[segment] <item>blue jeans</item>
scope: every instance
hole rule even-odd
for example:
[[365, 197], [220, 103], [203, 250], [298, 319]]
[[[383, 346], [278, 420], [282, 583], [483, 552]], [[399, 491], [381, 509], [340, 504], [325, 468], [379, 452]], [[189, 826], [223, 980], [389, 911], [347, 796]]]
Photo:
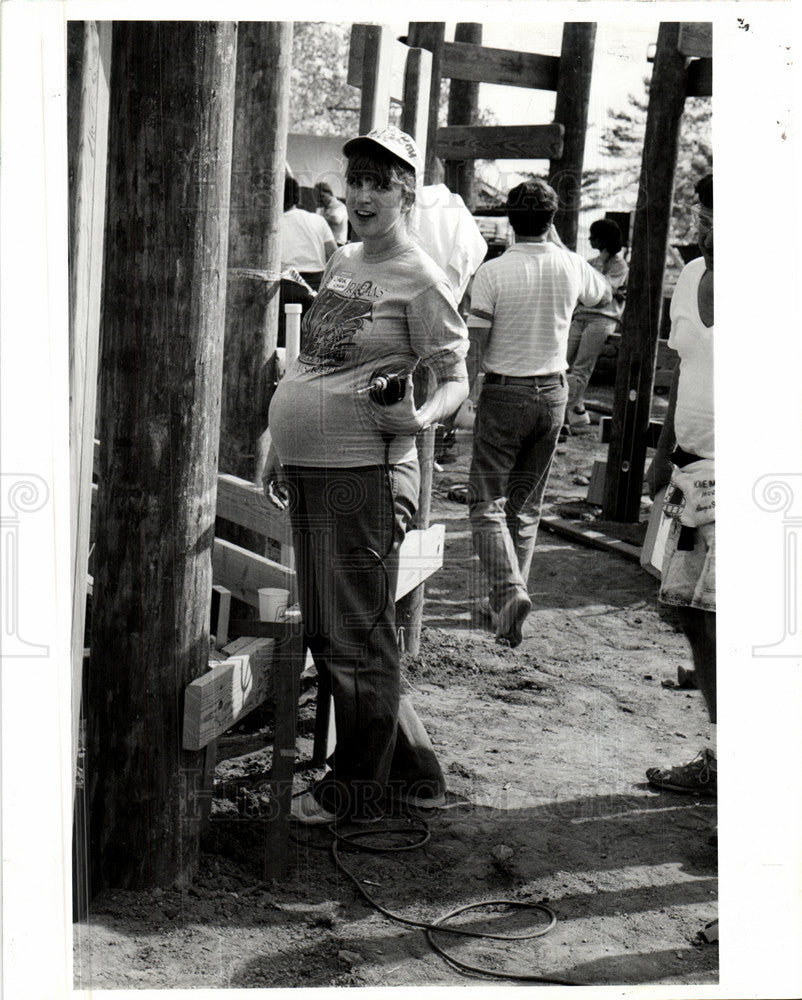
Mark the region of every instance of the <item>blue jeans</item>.
[[315, 796], [325, 808], [340, 815], [375, 814], [389, 784], [412, 792], [437, 794], [445, 789], [444, 778], [425, 733], [408, 699], [400, 696], [400, 661], [395, 622], [395, 595], [398, 573], [398, 549], [418, 503], [419, 475], [417, 461], [388, 467], [324, 468], [286, 466], [299, 595], [306, 640], [320, 675], [325, 678], [333, 697], [337, 739], [328, 774], [315, 790]]
[[559, 433], [564, 419], [567, 396], [567, 380], [563, 372], [542, 377], [534, 385], [484, 384], [476, 412], [472, 461], [469, 480], [469, 512], [474, 548], [488, 581], [491, 606], [497, 612], [518, 591], [528, 592], [528, 581], [539, 522], [542, 502]]
[[570, 368], [568, 375], [569, 393], [569, 409], [584, 402], [584, 395], [598, 359], [608, 337], [615, 332], [618, 320], [609, 317], [584, 315], [574, 318], [570, 326], [567, 350], [567, 358]]

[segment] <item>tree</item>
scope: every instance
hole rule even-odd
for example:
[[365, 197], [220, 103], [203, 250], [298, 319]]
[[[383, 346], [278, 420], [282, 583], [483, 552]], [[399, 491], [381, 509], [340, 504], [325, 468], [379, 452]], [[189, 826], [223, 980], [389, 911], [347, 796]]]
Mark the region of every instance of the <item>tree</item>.
[[290, 102], [290, 131], [312, 135], [355, 135], [359, 125], [360, 91], [347, 83], [350, 24], [321, 22], [294, 22]]
[[[622, 110], [608, 110], [610, 121], [601, 136], [601, 154], [610, 165], [600, 167], [595, 184], [590, 185], [588, 201], [594, 200], [596, 204], [586, 203], [586, 207], [611, 206], [614, 201], [621, 203], [621, 208], [634, 210], [637, 198], [647, 114], [649, 81], [644, 80], [646, 96], [642, 99], [630, 93], [627, 107]], [[674, 204], [669, 237], [672, 244], [695, 243], [695, 226], [692, 215], [695, 182], [712, 168], [712, 107], [708, 98], [688, 98], [685, 103], [681, 129], [675, 184]]]

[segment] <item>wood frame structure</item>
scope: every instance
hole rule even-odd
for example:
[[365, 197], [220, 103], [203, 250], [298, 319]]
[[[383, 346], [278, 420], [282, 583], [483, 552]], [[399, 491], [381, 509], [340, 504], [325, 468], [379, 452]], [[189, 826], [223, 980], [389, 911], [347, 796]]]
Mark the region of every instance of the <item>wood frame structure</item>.
[[[471, 186], [464, 179], [468, 172], [455, 166], [478, 159], [549, 159], [549, 181], [555, 185], [564, 205], [555, 221], [559, 234], [568, 247], [575, 248], [591, 74], [596, 27], [594, 22], [566, 22], [561, 57], [497, 49], [466, 41], [444, 42], [444, 22], [411, 22], [406, 40], [390, 40], [389, 30], [362, 24], [352, 26], [348, 84], [363, 87], [363, 93], [373, 94], [380, 77], [387, 100], [404, 101], [404, 69], [410, 45], [432, 51], [432, 80], [428, 122], [425, 182], [431, 183], [435, 155], [449, 163], [450, 180], [458, 180], [455, 189], [469, 205], [472, 201]], [[449, 122], [445, 128], [436, 125], [440, 77], [463, 83], [487, 83], [556, 91], [555, 122], [544, 125], [512, 126], [484, 126]], [[385, 31], [379, 58], [375, 46], [365, 49], [369, 32]], [[366, 50], [377, 60], [376, 69], [366, 71]], [[458, 25], [459, 34], [470, 35], [476, 26]]]

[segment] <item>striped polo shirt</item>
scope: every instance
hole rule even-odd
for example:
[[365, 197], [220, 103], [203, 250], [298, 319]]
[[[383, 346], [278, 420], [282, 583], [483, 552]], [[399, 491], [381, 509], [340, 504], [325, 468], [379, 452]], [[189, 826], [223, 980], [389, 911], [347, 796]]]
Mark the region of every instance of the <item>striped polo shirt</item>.
[[568, 333], [574, 308], [579, 304], [587, 306], [601, 305], [611, 300], [611, 289], [606, 279], [579, 255], [550, 242], [536, 243], [515, 243], [500, 256], [481, 265], [476, 273], [471, 294], [471, 325], [490, 325], [490, 332], [482, 363], [483, 371], [506, 375], [542, 375], [565, 371]]

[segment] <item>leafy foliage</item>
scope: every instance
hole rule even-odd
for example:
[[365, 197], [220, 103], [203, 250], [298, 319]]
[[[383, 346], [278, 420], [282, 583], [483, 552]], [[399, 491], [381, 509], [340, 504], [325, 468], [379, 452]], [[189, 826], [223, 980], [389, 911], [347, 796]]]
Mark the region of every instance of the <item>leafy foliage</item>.
[[359, 123], [360, 91], [347, 83], [347, 76], [350, 24], [323, 22], [294, 22], [290, 99], [290, 131], [311, 135], [347, 135], [356, 133]]
[[[589, 197], [585, 207], [609, 206], [613, 201], [623, 202], [633, 211], [636, 205], [648, 108], [648, 81], [645, 82], [646, 97], [642, 99], [630, 93], [627, 108], [620, 110], [609, 109], [609, 123], [602, 134], [601, 153], [610, 164], [599, 169], [597, 178], [586, 177]], [[669, 240], [675, 244], [692, 243], [696, 240], [691, 208], [694, 202], [694, 186], [699, 178], [712, 170], [712, 120], [710, 99], [690, 98], [686, 100], [681, 125], [675, 181], [674, 201]]]

